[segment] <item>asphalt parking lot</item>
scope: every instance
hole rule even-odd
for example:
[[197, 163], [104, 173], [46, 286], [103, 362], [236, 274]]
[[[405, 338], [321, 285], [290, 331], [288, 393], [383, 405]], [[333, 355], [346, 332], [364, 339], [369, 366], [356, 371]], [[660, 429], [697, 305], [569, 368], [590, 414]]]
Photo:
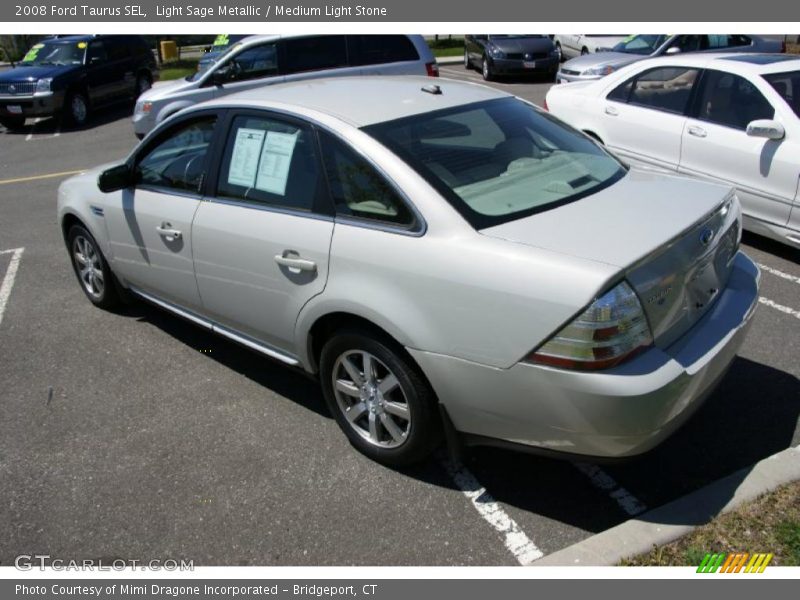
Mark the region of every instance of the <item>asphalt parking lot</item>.
[[[128, 106], [101, 112], [84, 131], [64, 131], [50, 118], [13, 134], [0, 128], [0, 564], [9, 565], [18, 554], [45, 554], [66, 559], [190, 559], [205, 565], [513, 565], [559, 550], [800, 442], [800, 252], [747, 234], [743, 249], [762, 266], [762, 300], [744, 348], [719, 388], [689, 423], [659, 448], [633, 461], [615, 465], [574, 464], [491, 449], [473, 449], [456, 465], [443, 456], [410, 470], [394, 471], [371, 462], [352, 450], [326, 410], [315, 382], [145, 304], [137, 304], [112, 314], [91, 307], [74, 279], [55, 216], [56, 188], [67, 174], [124, 157], [135, 144]], [[550, 83], [513, 81], [493, 84], [541, 104]], [[442, 67], [442, 76], [481, 81], [480, 74], [457, 65]]]

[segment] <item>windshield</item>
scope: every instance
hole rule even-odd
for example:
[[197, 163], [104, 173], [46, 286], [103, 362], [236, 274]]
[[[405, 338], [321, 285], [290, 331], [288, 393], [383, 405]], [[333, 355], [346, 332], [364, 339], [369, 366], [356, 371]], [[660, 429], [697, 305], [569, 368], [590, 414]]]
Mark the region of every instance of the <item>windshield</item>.
[[665, 42], [668, 36], [664, 35], [645, 34], [641, 35], [634, 35], [627, 37], [614, 46], [612, 50], [618, 52], [641, 55], [650, 55], [660, 46]]
[[87, 45], [87, 42], [63, 41], [46, 41], [34, 45], [26, 54], [21, 61], [25, 66], [42, 65], [82, 65]]
[[238, 51], [241, 45], [237, 40], [231, 40], [229, 44], [224, 46], [212, 46], [209, 53], [215, 53], [213, 59], [205, 60], [201, 60], [198, 64], [197, 71], [186, 77], [186, 81], [196, 81], [206, 73], [213, 66], [226, 60], [229, 56]]
[[505, 98], [424, 114], [366, 127], [365, 131], [391, 149], [444, 195], [474, 228], [481, 229], [520, 218], [576, 200], [610, 185], [624, 175], [625, 168], [594, 142], [549, 115], [516, 98]]
[[763, 77], [777, 92], [792, 109], [797, 116], [800, 117], [800, 71], [787, 72], [765, 75]]

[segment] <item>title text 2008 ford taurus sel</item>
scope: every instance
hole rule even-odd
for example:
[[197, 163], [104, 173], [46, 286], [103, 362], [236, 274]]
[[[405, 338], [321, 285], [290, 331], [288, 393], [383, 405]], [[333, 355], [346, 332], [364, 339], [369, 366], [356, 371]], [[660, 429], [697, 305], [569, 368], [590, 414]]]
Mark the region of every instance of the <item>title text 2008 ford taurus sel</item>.
[[540, 451], [606, 457], [632, 456], [653, 447], [687, 418], [720, 379], [742, 343], [757, 300], [758, 269], [740, 250], [740, 204], [731, 189], [627, 168], [598, 145], [545, 112], [504, 93], [469, 84], [407, 77], [332, 79], [294, 83], [244, 94], [197, 106], [170, 119], [146, 139], [122, 165], [97, 169], [66, 181], [59, 190], [58, 213], [74, 268], [84, 292], [95, 305], [109, 308], [126, 290], [248, 347], [319, 376], [328, 406], [353, 445], [370, 457], [388, 464], [406, 464], [430, 453], [445, 428], [469, 443], [508, 443]]

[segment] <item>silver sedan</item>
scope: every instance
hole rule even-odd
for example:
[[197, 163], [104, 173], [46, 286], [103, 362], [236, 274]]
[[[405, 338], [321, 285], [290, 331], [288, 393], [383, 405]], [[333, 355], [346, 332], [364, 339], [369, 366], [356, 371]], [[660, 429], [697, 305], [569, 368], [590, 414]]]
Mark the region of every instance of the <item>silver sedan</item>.
[[757, 303], [758, 269], [739, 249], [742, 212], [731, 188], [631, 169], [589, 139], [540, 109], [505, 93], [475, 85], [420, 77], [307, 80], [198, 105], [171, 118], [147, 137], [122, 164], [97, 168], [61, 184], [57, 214], [80, 287], [93, 304], [105, 309], [130, 296], [141, 298], [269, 357], [318, 377], [330, 411], [355, 448], [376, 460], [397, 466], [424, 458], [445, 437], [452, 443], [497, 444], [562, 456], [631, 456], [653, 447], [685, 421], [720, 380], [740, 347]]

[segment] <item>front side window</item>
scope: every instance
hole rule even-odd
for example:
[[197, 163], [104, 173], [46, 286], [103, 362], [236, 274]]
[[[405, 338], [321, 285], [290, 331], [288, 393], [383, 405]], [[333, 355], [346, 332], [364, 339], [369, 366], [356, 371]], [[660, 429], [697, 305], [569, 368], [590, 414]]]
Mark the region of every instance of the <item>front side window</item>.
[[698, 110], [698, 119], [737, 129], [744, 130], [751, 121], [759, 119], [773, 119], [775, 110], [754, 85], [742, 77], [725, 72], [709, 70], [704, 75]]
[[762, 76], [770, 84], [781, 97], [792, 109], [799, 118], [800, 116], [800, 71], [771, 74]]
[[246, 49], [231, 57], [227, 64], [230, 73], [229, 77], [231, 81], [245, 81], [277, 74], [278, 70], [278, 65], [276, 45], [273, 43], [256, 46]]
[[[513, 220], [577, 200], [612, 184], [627, 172], [620, 163], [588, 138], [545, 113], [515, 98], [507, 98], [442, 110], [369, 126], [364, 130], [392, 150], [433, 185], [477, 230]], [[494, 139], [497, 130], [502, 134]]]
[[698, 70], [682, 67], [661, 67], [642, 73], [634, 82], [628, 99], [629, 103], [657, 110], [679, 114], [683, 114], [687, 106], [693, 87], [698, 75]]
[[318, 196], [321, 178], [315, 140], [312, 132], [309, 128], [269, 117], [242, 115], [235, 118], [229, 133], [218, 178], [217, 197], [225, 198], [302, 211], [313, 211]]
[[206, 169], [206, 158], [213, 135], [216, 116], [207, 116], [202, 118], [182, 123], [167, 132], [136, 161], [136, 171], [137, 185], [141, 185], [175, 191], [192, 192], [197, 193]]
[[393, 188], [375, 169], [368, 161], [331, 135], [323, 132], [320, 138], [329, 187], [335, 206], [336, 214], [363, 220], [409, 227], [414, 224], [414, 216]]

